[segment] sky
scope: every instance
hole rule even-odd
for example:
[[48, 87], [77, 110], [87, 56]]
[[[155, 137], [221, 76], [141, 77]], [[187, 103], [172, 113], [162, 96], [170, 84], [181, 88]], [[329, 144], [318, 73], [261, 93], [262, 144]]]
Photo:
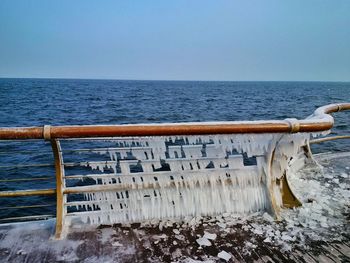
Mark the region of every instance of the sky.
[[264, 0], [236, 1], [178, 0], [174, 1], [106, 0], [95, 1], [85, 0], [44, 0], [0, 0], [0, 77], [63, 78], [169, 80], [216, 80], [279, 81], [350, 81], [350, 0]]

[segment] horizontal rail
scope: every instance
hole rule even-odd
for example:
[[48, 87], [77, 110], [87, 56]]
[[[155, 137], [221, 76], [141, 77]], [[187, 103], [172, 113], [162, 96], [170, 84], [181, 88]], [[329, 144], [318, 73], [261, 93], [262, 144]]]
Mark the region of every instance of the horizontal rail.
[[339, 104], [332, 104], [318, 108], [312, 116], [304, 120], [290, 119], [275, 121], [256, 121], [234, 122], [215, 122], [193, 123], [148, 124], [128, 125], [106, 125], [72, 126], [52, 126], [46, 125], [43, 127], [0, 128], [0, 139], [4, 140], [15, 139], [43, 139], [66, 138], [106, 137], [111, 136], [157, 136], [180, 135], [226, 134], [247, 133], [283, 133], [306, 132], [319, 132], [328, 130], [332, 128], [334, 121], [330, 113], [346, 110], [350, 110], [350, 103], [343, 103]]
[[33, 190], [27, 190], [9, 191], [1, 191], [0, 193], [0, 197], [15, 197], [26, 196], [45, 195], [53, 195], [56, 193], [56, 189], [37, 189]]
[[[104, 179], [109, 178], [118, 180], [116, 179], [120, 178], [117, 176], [120, 174], [111, 173], [109, 174], [96, 174], [78, 175], [69, 175], [62, 177], [65, 179], [85, 179], [89, 178], [96, 179]], [[132, 174], [129, 175], [132, 176]]]
[[42, 181], [49, 180], [55, 180], [55, 177], [51, 177], [53, 176], [49, 177], [41, 177], [25, 178], [21, 178], [5, 179], [0, 179], [0, 182], [11, 182], [28, 181], [37, 181], [44, 180]]
[[129, 151], [134, 150], [138, 150], [151, 149], [151, 147], [146, 147], [148, 146], [143, 147], [135, 146], [130, 146], [126, 147], [113, 147], [95, 148], [87, 149], [89, 148], [73, 149], [62, 150], [62, 153], [73, 152], [89, 152], [87, 153], [96, 152], [102, 152], [106, 151], [107, 152], [112, 152], [110, 151], [116, 152], [124, 150], [128, 150]]
[[[63, 194], [76, 194], [96, 192], [117, 191], [129, 190], [142, 189], [158, 189], [162, 187], [170, 187], [175, 186], [178, 184], [186, 185], [188, 183], [186, 180], [176, 181], [171, 181], [167, 183], [162, 183], [157, 181], [145, 183], [135, 184], [131, 183], [127, 184], [128, 183], [120, 184], [117, 183], [113, 184], [103, 184], [83, 186], [68, 187], [63, 190]], [[235, 185], [236, 183], [233, 177], [228, 177], [224, 178], [220, 178], [216, 183], [219, 185], [222, 183]], [[210, 184], [211, 182], [208, 177], [206, 183]]]
[[[14, 143], [16, 143], [12, 146], [17, 145], [21, 143], [25, 143], [38, 142], [42, 142], [41, 138], [33, 139], [29, 138], [29, 139], [27, 138], [19, 139], [13, 138], [15, 139], [6, 139], [6, 141], [8, 144], [9, 142], [11, 146], [13, 142]], [[28, 128], [30, 128], [29, 126]]]
[[[0, 154], [1, 155], [18, 154], [32, 154], [34, 152], [38, 152], [38, 149], [34, 149], [30, 151], [26, 150], [20, 151], [22, 150], [16, 151], [18, 150], [1, 151]], [[40, 153], [41, 155], [46, 154], [50, 154], [53, 152], [51, 151], [42, 151], [40, 148]]]
[[335, 140], [342, 139], [350, 139], [350, 135], [343, 135], [341, 136], [334, 136], [323, 138], [316, 139], [312, 140], [310, 140], [310, 144], [314, 144], [323, 142]]
[[0, 166], [0, 170], [2, 168], [16, 168], [33, 167], [47, 167], [54, 166], [54, 164], [51, 164], [45, 163], [43, 164], [24, 164], [14, 165], [16, 164], [10, 165], [4, 165]]
[[[99, 179], [109, 179], [122, 180], [125, 178], [121, 177], [121, 173], [103, 173], [101, 174], [97, 174], [75, 175], [69, 175], [62, 177], [65, 179], [87, 179], [87, 178], [96, 180]], [[129, 178], [138, 177], [143, 177], [152, 176], [150, 177], [159, 176], [164, 176], [171, 175], [174, 173], [171, 171], [155, 171], [152, 173], [142, 172], [138, 172], [127, 174], [128, 179]], [[209, 172], [217, 172], [217, 169], [207, 168], [203, 169], [193, 170], [183, 170], [182, 172], [186, 174], [186, 175], [193, 174], [206, 170], [204, 171]], [[251, 165], [253, 166], [245, 166], [245, 170], [255, 169], [256, 166]], [[234, 172], [237, 170], [233, 167], [230, 171]]]
[[29, 216], [15, 217], [5, 218], [1, 218], [0, 221], [5, 221], [22, 220], [36, 220], [52, 218], [55, 216], [53, 215], [38, 215], [34, 216]]
[[[128, 190], [143, 189], [156, 189], [161, 188], [160, 184], [156, 182], [154, 183], [150, 183], [146, 185], [138, 187], [136, 187], [130, 184], [130, 186], [128, 187], [124, 186], [126, 185], [112, 184], [106, 184], [86, 186], [69, 187], [65, 189], [64, 189], [63, 193], [66, 194], [73, 194], [90, 193], [97, 192], [118, 191]], [[167, 185], [172, 186], [176, 186], [175, 182], [171, 182]]]
[[57, 203], [52, 203], [50, 204], [37, 205], [33, 205], [17, 206], [12, 206], [4, 207], [0, 207], [0, 210], [13, 209], [20, 209], [35, 208], [48, 207], [57, 205], [55, 204]]

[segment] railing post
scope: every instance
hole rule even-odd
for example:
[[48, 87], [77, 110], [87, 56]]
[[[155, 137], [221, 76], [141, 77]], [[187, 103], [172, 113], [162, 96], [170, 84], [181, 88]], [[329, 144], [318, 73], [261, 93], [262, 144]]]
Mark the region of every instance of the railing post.
[[[281, 166], [277, 161], [282, 158], [286, 158], [288, 159], [293, 156], [275, 156], [279, 150], [280, 145], [283, 140], [284, 135], [274, 144], [273, 149], [270, 155], [269, 166], [269, 180], [270, 178], [269, 192], [272, 204], [273, 209], [275, 213], [277, 220], [280, 220], [280, 211], [281, 207], [291, 208], [298, 207], [302, 205], [301, 203], [290, 188], [287, 178], [287, 168], [286, 164]], [[280, 200], [277, 201], [276, 198], [280, 196]]]
[[270, 203], [270, 207], [269, 209], [270, 211], [274, 216], [277, 221], [281, 221], [280, 212], [280, 208], [277, 204], [275, 193], [276, 180], [273, 175], [273, 162], [275, 155], [276, 148], [278, 143], [278, 141], [272, 141], [270, 145], [268, 150], [267, 150], [265, 159], [266, 163], [266, 180], [267, 192]]
[[64, 218], [66, 213], [64, 205], [64, 197], [63, 193], [64, 187], [64, 182], [63, 178], [64, 174], [63, 162], [61, 150], [60, 143], [57, 139], [51, 139], [51, 144], [53, 152], [55, 164], [56, 184], [56, 223], [55, 238], [57, 239], [61, 239], [62, 237], [63, 228], [64, 224]]

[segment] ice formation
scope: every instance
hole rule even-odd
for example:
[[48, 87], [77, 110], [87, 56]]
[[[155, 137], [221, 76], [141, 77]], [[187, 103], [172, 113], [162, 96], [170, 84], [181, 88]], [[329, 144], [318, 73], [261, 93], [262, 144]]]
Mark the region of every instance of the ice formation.
[[202, 238], [199, 238], [195, 241], [197, 242], [199, 246], [210, 246], [212, 245], [210, 241], [206, 238], [204, 237], [200, 237]]
[[224, 251], [219, 252], [217, 256], [220, 258], [226, 260], [224, 261], [228, 261], [232, 256], [230, 254], [223, 250]]
[[[260, 211], [273, 210], [274, 206], [282, 206], [281, 186], [275, 183], [286, 174], [291, 160], [300, 154], [300, 147], [308, 143], [310, 134], [297, 133], [295, 134], [247, 134], [191, 136], [149, 137], [127, 138], [114, 138], [109, 141], [114, 146], [103, 150], [93, 149], [91, 153], [107, 156], [108, 161], [89, 161], [80, 164], [91, 168], [91, 172], [84, 176], [95, 180], [96, 185], [94, 190], [85, 194], [82, 200], [66, 202], [66, 207], [75, 208], [75, 212], [71, 212], [66, 215], [76, 216], [87, 222], [94, 224], [108, 223], [139, 222], [155, 219], [182, 218], [189, 216], [215, 215], [224, 213], [245, 214]], [[274, 200], [275, 204], [270, 204]]]

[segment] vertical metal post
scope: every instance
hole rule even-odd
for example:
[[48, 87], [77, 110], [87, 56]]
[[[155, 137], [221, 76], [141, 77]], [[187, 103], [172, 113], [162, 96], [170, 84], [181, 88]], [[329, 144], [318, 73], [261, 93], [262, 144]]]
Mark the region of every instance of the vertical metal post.
[[281, 220], [280, 212], [280, 208], [277, 204], [277, 202], [275, 196], [276, 179], [273, 174], [273, 162], [277, 145], [278, 142], [274, 142], [272, 143], [271, 143], [268, 150], [266, 154], [266, 160], [267, 172], [266, 177], [267, 175], [267, 185], [268, 195], [270, 202], [270, 211], [274, 216], [277, 221]]
[[60, 239], [62, 238], [62, 234], [64, 222], [64, 218], [66, 213], [64, 205], [64, 200], [63, 191], [65, 186], [63, 177], [64, 175], [64, 171], [62, 155], [61, 151], [60, 142], [56, 139], [51, 139], [51, 144], [54, 156], [55, 165], [56, 181], [56, 224], [55, 237], [56, 239]]
[[[271, 184], [269, 185], [269, 189], [270, 197], [272, 202], [272, 206], [278, 220], [280, 220], [280, 209], [281, 209], [280, 205], [287, 208], [292, 208], [301, 206], [301, 203], [292, 191], [289, 185], [287, 176], [286, 171], [287, 167], [284, 167], [280, 174], [273, 174], [275, 173], [273, 168], [275, 159], [275, 154], [278, 149], [280, 141], [284, 138], [281, 136], [279, 140], [276, 142], [270, 155], [269, 166], [269, 175], [271, 179]], [[280, 192], [281, 196], [281, 202], [282, 202], [279, 206], [276, 201], [276, 192]]]

